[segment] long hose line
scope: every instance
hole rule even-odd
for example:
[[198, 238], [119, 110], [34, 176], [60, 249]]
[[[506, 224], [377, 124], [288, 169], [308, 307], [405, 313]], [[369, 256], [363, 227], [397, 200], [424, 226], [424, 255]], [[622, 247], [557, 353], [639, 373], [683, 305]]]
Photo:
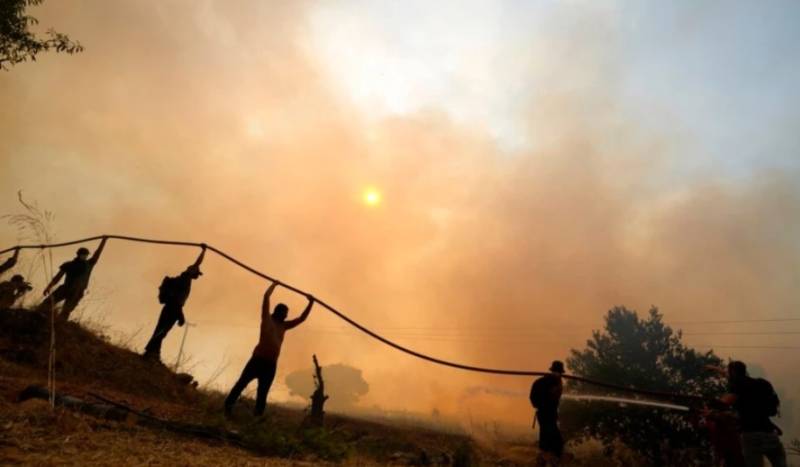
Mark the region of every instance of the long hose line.
[[[517, 376], [542, 376], [550, 374], [550, 372], [502, 369], [473, 366], [445, 360], [421, 353], [392, 341], [380, 335], [355, 321], [329, 304], [315, 297], [315, 302], [355, 328], [380, 342], [404, 353], [435, 364], [468, 371], [493, 374]], [[63, 247], [95, 241], [104, 238], [143, 243], [182, 246], [201, 247], [203, 243], [152, 239], [121, 235], [101, 235], [60, 243], [33, 245], [21, 245], [14, 247], [0, 250], [0, 254], [11, 252], [18, 249], [38, 249]], [[575, 375], [564, 374], [563, 378], [602, 388], [646, 396], [675, 399], [692, 400], [698, 402], [709, 400], [701, 396], [681, 394], [669, 392], [641, 389], [599, 381]], [[306, 295], [305, 291], [283, 282], [248, 265], [221, 250], [206, 244], [206, 248], [243, 269], [255, 275], [272, 282], [276, 282], [281, 286], [302, 295]]]

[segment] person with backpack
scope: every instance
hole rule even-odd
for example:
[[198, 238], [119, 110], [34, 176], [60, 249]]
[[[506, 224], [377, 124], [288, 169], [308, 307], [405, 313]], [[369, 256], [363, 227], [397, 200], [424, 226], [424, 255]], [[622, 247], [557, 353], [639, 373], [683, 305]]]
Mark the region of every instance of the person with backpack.
[[[563, 452], [563, 439], [558, 426], [558, 409], [563, 389], [562, 376], [565, 371], [562, 361], [553, 361], [549, 369], [551, 373], [535, 380], [530, 390], [530, 402], [536, 411], [534, 425], [538, 422], [539, 428], [539, 447], [544, 455], [540, 459], [539, 464], [558, 464]], [[550, 462], [545, 460], [546, 457], [555, 457], [555, 462]]]
[[773, 467], [786, 467], [787, 461], [785, 450], [780, 440], [781, 430], [769, 419], [778, 415], [780, 402], [774, 389], [770, 382], [762, 378], [753, 378], [748, 375], [746, 365], [740, 361], [731, 361], [727, 368], [728, 387], [729, 392], [721, 397], [721, 402], [730, 407], [737, 413], [739, 420], [739, 430], [741, 434], [741, 443], [746, 467], [763, 467], [764, 456], [768, 459]]
[[[45, 299], [36, 309], [40, 312], [51, 312], [56, 303], [64, 302], [58, 317], [60, 321], [67, 321], [71, 313], [78, 305], [88, 287], [91, 272], [99, 260], [108, 239], [107, 235], [103, 237], [95, 253], [89, 258], [90, 251], [86, 248], [82, 247], [77, 250], [75, 259], [61, 264], [58, 272], [44, 290]], [[63, 276], [64, 282], [50, 294], [51, 288], [60, 282]]]
[[160, 361], [161, 346], [164, 339], [168, 333], [176, 323], [180, 326], [185, 325], [185, 319], [183, 308], [191, 290], [191, 282], [199, 278], [202, 274], [200, 267], [207, 248], [204, 242], [201, 246], [201, 253], [193, 264], [189, 266], [179, 275], [175, 277], [164, 276], [158, 292], [158, 300], [163, 306], [153, 334], [146, 346], [143, 357], [154, 360]]
[[224, 412], [227, 417], [231, 416], [233, 407], [243, 391], [253, 379], [257, 379], [258, 383], [254, 416], [262, 416], [265, 410], [267, 397], [275, 376], [277, 368], [277, 363], [286, 331], [296, 327], [305, 321], [309, 315], [315, 301], [312, 295], [306, 294], [308, 301], [306, 308], [299, 317], [291, 320], [286, 320], [289, 309], [284, 303], [277, 304], [270, 316], [270, 297], [279, 283], [274, 281], [267, 289], [264, 295], [261, 310], [261, 318], [259, 342], [254, 349], [251, 357], [245, 366], [239, 378], [232, 388], [224, 403]]

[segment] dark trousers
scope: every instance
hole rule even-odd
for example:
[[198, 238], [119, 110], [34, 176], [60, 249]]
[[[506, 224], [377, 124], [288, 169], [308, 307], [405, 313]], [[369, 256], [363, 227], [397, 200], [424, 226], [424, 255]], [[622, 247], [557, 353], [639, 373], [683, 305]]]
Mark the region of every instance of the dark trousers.
[[225, 401], [225, 405], [226, 411], [230, 411], [240, 396], [242, 392], [253, 379], [257, 379], [258, 383], [255, 410], [254, 412], [257, 417], [263, 415], [266, 405], [267, 396], [275, 376], [277, 363], [257, 356], [252, 356], [245, 366], [240, 377], [231, 390]]
[[64, 321], [68, 320], [71, 313], [78, 305], [83, 296], [84, 292], [83, 290], [75, 290], [65, 287], [63, 284], [55, 289], [56, 290], [49, 294], [39, 306], [36, 310], [47, 312], [52, 312], [51, 307], [53, 307], [60, 302], [64, 302], [60, 312], [58, 318]]
[[145, 356], [160, 357], [162, 342], [166, 336], [179, 319], [183, 311], [177, 306], [166, 304], [163, 308], [153, 334], [145, 348]]
[[787, 460], [785, 450], [777, 434], [768, 432], [743, 432], [741, 436], [746, 467], [763, 467], [765, 456], [773, 467], [787, 467]]
[[536, 416], [539, 426], [539, 446], [542, 451], [548, 452], [560, 457], [563, 452], [563, 439], [558, 426], [558, 417], [557, 410], [544, 410], [540, 409], [536, 412]]

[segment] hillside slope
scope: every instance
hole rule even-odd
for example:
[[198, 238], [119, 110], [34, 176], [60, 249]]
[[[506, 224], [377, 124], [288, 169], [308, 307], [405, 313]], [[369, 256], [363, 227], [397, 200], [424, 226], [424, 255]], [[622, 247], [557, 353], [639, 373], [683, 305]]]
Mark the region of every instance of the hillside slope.
[[406, 464], [475, 465], [481, 458], [486, 463], [497, 463], [474, 445], [468, 437], [418, 428], [401, 428], [330, 414], [323, 429], [305, 425], [303, 412], [271, 405], [265, 419], [256, 419], [248, 414], [252, 401], [245, 401], [230, 422], [221, 416], [222, 394], [197, 389], [164, 366], [146, 361], [132, 351], [118, 347], [76, 323], [65, 323], [56, 328], [56, 358], [57, 393], [99, 404], [96, 395], [142, 412], [144, 416], [207, 427], [236, 435], [238, 443], [215, 439], [202, 439], [153, 426], [143, 426], [141, 416], [114, 421], [62, 407], [52, 411], [46, 401], [37, 399], [18, 402], [20, 393], [29, 386], [47, 387], [47, 366], [50, 342], [49, 321], [47, 317], [25, 310], [0, 310], [0, 464], [16, 463], [33, 464], [51, 463], [80, 465], [95, 464], [174, 464], [217, 465], [221, 464], [296, 465], [341, 462], [363, 465]]

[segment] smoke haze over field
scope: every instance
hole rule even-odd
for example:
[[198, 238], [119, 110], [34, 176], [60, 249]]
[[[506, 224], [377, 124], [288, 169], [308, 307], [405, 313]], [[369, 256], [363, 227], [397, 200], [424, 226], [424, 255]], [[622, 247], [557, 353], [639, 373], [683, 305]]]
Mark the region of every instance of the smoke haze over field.
[[[800, 317], [800, 189], [798, 183], [798, 57], [785, 49], [799, 38], [788, 17], [797, 18], [798, 5], [763, 7], [754, 17], [748, 4], [696, 7], [690, 2], [644, 9], [627, 3], [565, 2], [537, 6], [490, 2], [407, 6], [408, 10], [346, 2], [307, 4], [296, 2], [72, 2], [49, 2], [33, 11], [42, 24], [70, 34], [87, 48], [76, 56], [48, 55], [0, 74], [0, 213], [18, 212], [17, 189], [56, 213], [56, 233], [60, 241], [104, 233], [207, 242], [285, 281], [316, 294], [358, 321], [420, 351], [470, 364], [538, 370], [582, 345], [610, 307], [621, 303], [642, 313], [654, 303], [668, 322]], [[309, 365], [314, 352], [323, 365], [341, 362], [361, 369], [370, 388], [363, 404], [398, 409], [459, 413], [523, 424], [530, 416], [525, 401], [467, 389], [488, 386], [507, 392], [527, 391], [528, 379], [467, 374], [418, 361], [356, 334], [323, 309], [315, 309], [308, 323], [286, 337], [278, 378]], [[263, 282], [210, 254], [185, 310], [192, 327], [186, 344], [202, 382], [226, 359], [231, 363], [215, 383], [227, 387], [239, 373], [256, 340]], [[196, 250], [111, 242], [94, 274], [86, 312], [126, 335], [141, 330], [132, 343], [141, 349], [158, 317], [157, 286], [164, 274], [177, 274], [196, 257]], [[797, 346], [794, 336], [686, 335], [686, 343], [761, 366], [788, 398], [796, 399], [800, 350], [738, 349], [725, 346]], [[800, 323], [700, 325], [675, 325], [687, 332], [800, 331]], [[360, 198], [368, 185], [381, 190], [382, 204], [366, 206]], [[166, 359], [174, 358], [183, 329], [176, 328], [165, 343]], [[0, 228], [0, 245], [10, 246], [19, 240], [11, 227]], [[302, 309], [302, 298], [279, 292], [294, 314]], [[72, 257], [72, 248], [56, 252], [56, 263]], [[278, 385], [274, 398], [288, 398], [288, 390]], [[34, 277], [40, 294], [44, 277]]]

